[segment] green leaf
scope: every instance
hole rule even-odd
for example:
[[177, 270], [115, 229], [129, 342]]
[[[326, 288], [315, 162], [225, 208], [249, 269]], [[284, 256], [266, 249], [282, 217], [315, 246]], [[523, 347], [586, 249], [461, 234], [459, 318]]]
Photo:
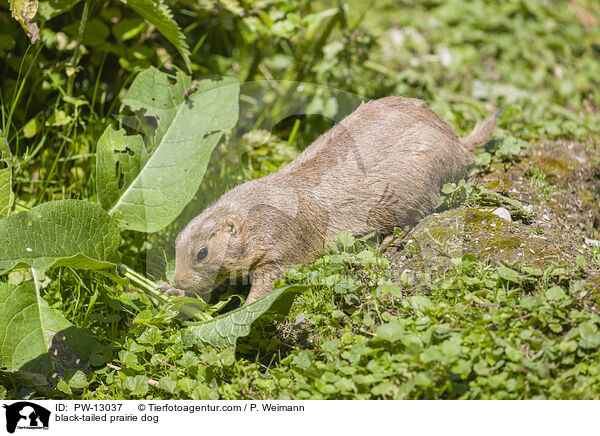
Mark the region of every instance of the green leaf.
[[[81, 42], [85, 47], [99, 47], [107, 43], [107, 39], [110, 33], [110, 30], [102, 20], [96, 18], [92, 18], [87, 20]], [[71, 35], [73, 39], [77, 39], [80, 28], [80, 21], [76, 21], [67, 26], [63, 27], [62, 31]], [[70, 104], [74, 104], [77, 100], [72, 97], [66, 96], [65, 101]], [[77, 105], [80, 105], [86, 101], [80, 101]]]
[[332, 339], [324, 342], [321, 346], [322, 350], [329, 353], [333, 353], [337, 352], [340, 346], [340, 342], [339, 339]]
[[16, 268], [31, 267], [43, 271], [52, 267], [63, 266], [87, 269], [101, 269], [113, 266], [118, 260], [118, 250], [121, 240], [118, 228], [110, 216], [95, 204], [77, 200], [62, 200], [42, 204], [28, 211], [14, 214], [0, 220], [0, 244], [4, 247], [0, 253], [0, 275]]
[[277, 289], [266, 296], [246, 306], [244, 306], [226, 314], [210, 320], [196, 324], [187, 328], [199, 342], [210, 345], [217, 348], [235, 347], [238, 337], [248, 336], [252, 324], [259, 318], [267, 313], [286, 313], [288, 310], [296, 294], [303, 291], [308, 287], [305, 285], [291, 285]]
[[372, 388], [371, 393], [376, 396], [379, 396], [389, 392], [390, 391], [395, 387], [394, 383], [390, 382], [382, 382]]
[[376, 331], [377, 336], [382, 339], [392, 343], [397, 341], [401, 339], [404, 334], [404, 328], [401, 323], [396, 321], [392, 321], [392, 322], [380, 325]]
[[308, 352], [304, 351], [300, 351], [294, 358], [294, 363], [298, 366], [302, 368], [308, 368], [311, 366], [312, 362], [312, 355]]
[[139, 34], [147, 27], [143, 19], [139, 17], [134, 17], [132, 18], [123, 18], [117, 23], [111, 27], [111, 31], [117, 40], [121, 42], [126, 41], [137, 36]]
[[440, 350], [444, 355], [449, 357], [453, 357], [457, 356], [461, 354], [461, 347], [460, 340], [448, 340], [443, 342], [440, 346]]
[[517, 144], [513, 141], [506, 140], [498, 151], [501, 155], [515, 155], [519, 153], [520, 149], [519, 145]]
[[489, 165], [491, 162], [491, 154], [487, 152], [483, 152], [475, 156], [476, 157], [474, 163], [478, 165], [485, 166]]
[[541, 297], [537, 296], [527, 296], [520, 299], [520, 305], [525, 308], [530, 309], [540, 306], [542, 304], [542, 300]]
[[138, 338], [138, 342], [146, 344], [152, 344], [154, 345], [160, 343], [161, 337], [160, 330], [154, 327], [148, 327]]
[[196, 384], [191, 392], [191, 399], [198, 400], [215, 400], [219, 399], [219, 393], [215, 388], [204, 385], [198, 382], [194, 382]]
[[38, 8], [38, 0], [9, 0], [10, 7], [12, 16], [22, 27], [26, 32], [31, 41], [32, 44], [36, 43], [40, 38], [39, 31], [37, 24], [33, 21], [36, 15]]
[[566, 294], [564, 290], [559, 286], [553, 286], [553, 287], [547, 290], [546, 293], [546, 297], [550, 300], [560, 300], [566, 298]]
[[407, 301], [414, 310], [424, 311], [434, 309], [435, 307], [434, 303], [428, 298], [426, 296], [418, 295], [408, 297]]
[[354, 237], [350, 232], [344, 231], [337, 235], [337, 240], [341, 243], [343, 247], [348, 248], [353, 246], [355, 242], [355, 238]]
[[65, 377], [68, 381], [68, 385], [73, 388], [78, 388], [80, 389], [86, 387], [88, 383], [86, 376], [81, 370], [70, 369], [65, 372]]
[[1, 155], [6, 158], [9, 158], [11, 154], [10, 151], [6, 138], [3, 131], [0, 128], [0, 155]]
[[52, 126], [56, 127], [63, 126], [67, 125], [73, 121], [73, 118], [65, 112], [61, 110], [59, 110], [52, 113], [52, 114], [45, 123], [46, 126]]
[[158, 31], [170, 42], [174, 45], [181, 55], [189, 71], [191, 71], [190, 52], [186, 41], [185, 36], [174, 19], [170, 10], [163, 0], [121, 0], [141, 16], [155, 26]]
[[342, 392], [346, 392], [356, 390], [356, 386], [352, 380], [348, 378], [341, 378], [335, 382], [334, 385], [336, 389]]
[[143, 370], [143, 366], [139, 364], [138, 356], [133, 352], [125, 350], [121, 350], [119, 353], [119, 359], [123, 367], [134, 370], [139, 371]]
[[452, 193], [456, 190], [456, 185], [453, 183], [447, 183], [445, 184], [444, 184], [441, 190], [442, 193], [448, 195]]
[[424, 363], [428, 363], [434, 361], [441, 361], [443, 356], [440, 350], [439, 346], [434, 345], [426, 348], [423, 351], [420, 355], [420, 360]]
[[192, 368], [198, 366], [199, 360], [197, 356], [192, 352], [191, 351], [187, 351], [177, 363], [185, 368]]
[[[138, 75], [124, 98], [124, 104], [134, 111], [145, 111], [145, 115], [158, 118], [158, 128], [153, 139], [154, 147], [144, 144], [141, 135], [127, 136], [124, 131], [108, 127], [98, 142], [97, 151], [97, 191], [102, 205], [117, 221], [122, 227], [138, 231], [155, 232], [172, 222], [194, 196], [204, 175], [211, 154], [222, 135], [222, 130], [231, 129], [237, 123], [239, 87], [238, 81], [229, 80], [200, 82], [196, 90], [186, 98], [185, 94], [191, 85], [189, 77], [179, 73], [174, 84], [169, 83], [169, 76], [151, 67]], [[154, 148], [150, 154], [147, 148]]]
[[505, 349], [506, 354], [509, 359], [515, 362], [519, 362], [522, 358], [523, 357], [521, 351], [518, 350], [511, 346], [507, 346]]
[[432, 380], [429, 374], [424, 372], [419, 372], [414, 378], [414, 383], [419, 386], [431, 386], [432, 382]]
[[229, 366], [233, 365], [235, 362], [235, 350], [232, 348], [226, 348], [218, 354], [219, 361], [221, 365], [226, 367]]
[[23, 128], [23, 133], [24, 137], [28, 139], [32, 138], [42, 129], [42, 125], [38, 117], [36, 116], [27, 122]]
[[75, 327], [60, 314], [49, 307], [46, 301], [41, 298], [36, 290], [33, 281], [28, 281], [18, 285], [0, 283], [0, 367], [5, 367], [9, 370], [21, 370], [29, 372], [53, 373], [53, 361], [65, 366], [80, 359], [85, 359], [98, 347], [98, 343], [84, 330]]
[[559, 343], [559, 350], [565, 353], [571, 353], [577, 350], [577, 342], [573, 340], [564, 341], [566, 340], [564, 340]]
[[511, 269], [505, 267], [501, 267], [497, 269], [498, 277], [506, 281], [510, 282], [519, 283], [520, 279], [519, 273]]
[[0, 129], [0, 218], [8, 215], [12, 207], [14, 200], [14, 194], [12, 191], [12, 178], [11, 157], [9, 149], [2, 131]]
[[397, 297], [401, 297], [403, 296], [402, 289], [401, 289], [397, 286], [393, 284], [382, 284], [377, 287], [375, 291], [375, 295], [379, 297], [387, 295], [391, 295]]
[[521, 268], [522, 272], [527, 275], [536, 277], [540, 277], [544, 274], [542, 269], [529, 266], [525, 266]]
[[72, 393], [71, 389], [67, 383], [63, 380], [61, 380], [57, 383], [56, 387], [58, 390], [68, 395], [72, 395]]
[[521, 149], [525, 149], [529, 147], [529, 143], [521, 139], [514, 137], [508, 137], [503, 141], [501, 146], [498, 150], [498, 154], [501, 156], [505, 156], [518, 155]]
[[464, 378], [470, 373], [471, 369], [471, 365], [468, 360], [462, 359], [460, 359], [456, 361], [456, 363], [452, 366], [451, 371], [454, 373], [459, 375]]
[[41, 0], [39, 6], [38, 15], [44, 20], [48, 20], [58, 15], [68, 11], [72, 9], [74, 5], [78, 3], [81, 0]]
[[159, 387], [171, 393], [175, 393], [177, 389], [177, 381], [170, 375], [169, 375], [162, 377], [159, 381]]
[[581, 341], [579, 343], [580, 346], [584, 348], [596, 348], [600, 346], [600, 333], [598, 333], [598, 328], [593, 321], [586, 321], [580, 325], [579, 329]]
[[559, 333], [563, 331], [561, 324], [557, 323], [549, 323], [548, 325], [551, 330], [556, 333]]
[[125, 390], [129, 391], [131, 395], [138, 396], [143, 395], [147, 393], [149, 389], [148, 381], [149, 381], [147, 377], [142, 375], [138, 375], [134, 376], [130, 376], [123, 378], [122, 385]]

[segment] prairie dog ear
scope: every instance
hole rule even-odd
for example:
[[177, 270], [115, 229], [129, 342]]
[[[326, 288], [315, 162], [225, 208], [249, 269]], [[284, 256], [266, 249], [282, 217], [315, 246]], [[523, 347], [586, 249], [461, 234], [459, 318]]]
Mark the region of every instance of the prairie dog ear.
[[236, 235], [239, 231], [241, 227], [242, 223], [242, 221], [239, 217], [231, 215], [228, 216], [223, 219], [223, 230], [228, 233], [232, 235]]

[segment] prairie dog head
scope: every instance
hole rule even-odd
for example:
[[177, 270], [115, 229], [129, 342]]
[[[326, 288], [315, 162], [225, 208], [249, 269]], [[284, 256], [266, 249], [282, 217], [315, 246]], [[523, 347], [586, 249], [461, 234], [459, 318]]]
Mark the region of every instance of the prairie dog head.
[[244, 220], [241, 216], [221, 211], [217, 208], [212, 207], [193, 219], [179, 235], [176, 240], [176, 263], [174, 276], [175, 284], [177, 288], [203, 295], [209, 295], [213, 288], [224, 282], [229, 278], [234, 278], [247, 274], [253, 262], [250, 257], [252, 252], [248, 246], [247, 227]]

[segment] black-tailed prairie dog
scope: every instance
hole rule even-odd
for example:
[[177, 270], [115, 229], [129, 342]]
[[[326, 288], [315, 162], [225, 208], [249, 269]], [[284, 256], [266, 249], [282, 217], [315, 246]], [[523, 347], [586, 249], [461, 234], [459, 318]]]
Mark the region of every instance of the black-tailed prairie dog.
[[361, 104], [355, 111], [317, 139], [289, 164], [273, 174], [244, 183], [232, 189], [190, 222], [178, 236], [176, 242], [175, 284], [177, 288], [206, 295], [216, 286], [229, 279], [247, 275], [252, 285], [246, 304], [253, 302], [271, 292], [274, 279], [280, 276], [284, 268], [309, 261], [315, 253], [342, 231], [360, 235], [376, 232], [382, 235], [391, 233], [394, 227], [413, 225], [434, 209], [443, 184], [461, 179], [472, 158], [472, 150], [488, 141], [494, 129], [500, 110], [475, 126], [471, 134], [461, 139], [450, 125], [429, 109], [422, 100], [399, 97], [388, 97]]

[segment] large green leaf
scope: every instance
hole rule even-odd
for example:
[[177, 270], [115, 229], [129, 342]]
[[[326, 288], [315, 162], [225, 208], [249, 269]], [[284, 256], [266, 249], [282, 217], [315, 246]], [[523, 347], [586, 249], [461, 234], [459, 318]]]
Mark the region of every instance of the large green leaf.
[[10, 155], [10, 151], [3, 135], [3, 133], [0, 129], [0, 219], [10, 212], [14, 199], [14, 195], [12, 191], [11, 181], [12, 175]]
[[0, 244], [3, 248], [0, 252], [0, 275], [15, 268], [30, 267], [43, 271], [56, 266], [68, 266], [87, 269], [100, 269], [113, 266], [118, 260], [118, 250], [121, 240], [118, 227], [107, 213], [95, 204], [77, 200], [62, 200], [45, 203], [28, 211], [14, 214], [0, 220]]
[[244, 306], [226, 314], [213, 319], [196, 324], [187, 328], [198, 342], [210, 345], [217, 348], [235, 347], [237, 338], [249, 335], [251, 326], [255, 321], [268, 312], [285, 314], [288, 310], [296, 294], [305, 290], [309, 286], [296, 284], [285, 287], [276, 290], [264, 297], [246, 306]]
[[170, 10], [162, 0], [121, 0], [141, 16], [155, 26], [158, 31], [170, 42], [174, 45], [181, 55], [189, 71], [191, 71], [190, 54], [189, 48], [185, 39], [185, 36], [174, 19]]
[[78, 3], [81, 0], [41, 0], [39, 3], [38, 15], [44, 20], [48, 20], [58, 15], [68, 11], [72, 9], [74, 5]]
[[222, 130], [234, 128], [238, 117], [239, 85], [237, 81], [229, 80], [200, 82], [195, 90], [190, 93], [191, 81], [186, 75], [179, 73], [174, 83], [170, 83], [169, 76], [151, 67], [138, 75], [124, 98], [124, 104], [134, 111], [143, 111], [146, 116], [157, 117], [158, 125], [151, 146], [145, 145], [141, 135], [129, 136], [123, 131], [108, 127], [98, 142], [97, 151], [97, 191], [102, 205], [122, 227], [134, 230], [148, 232], [158, 231], [173, 221], [194, 196], [204, 175], [211, 153], [221, 137]]
[[87, 358], [98, 344], [86, 331], [75, 327], [60, 314], [49, 307], [46, 301], [41, 298], [36, 290], [33, 281], [28, 281], [18, 285], [0, 283], [0, 366], [10, 370], [20, 370], [33, 373], [51, 373], [55, 362], [64, 367], [75, 366], [79, 360]]

